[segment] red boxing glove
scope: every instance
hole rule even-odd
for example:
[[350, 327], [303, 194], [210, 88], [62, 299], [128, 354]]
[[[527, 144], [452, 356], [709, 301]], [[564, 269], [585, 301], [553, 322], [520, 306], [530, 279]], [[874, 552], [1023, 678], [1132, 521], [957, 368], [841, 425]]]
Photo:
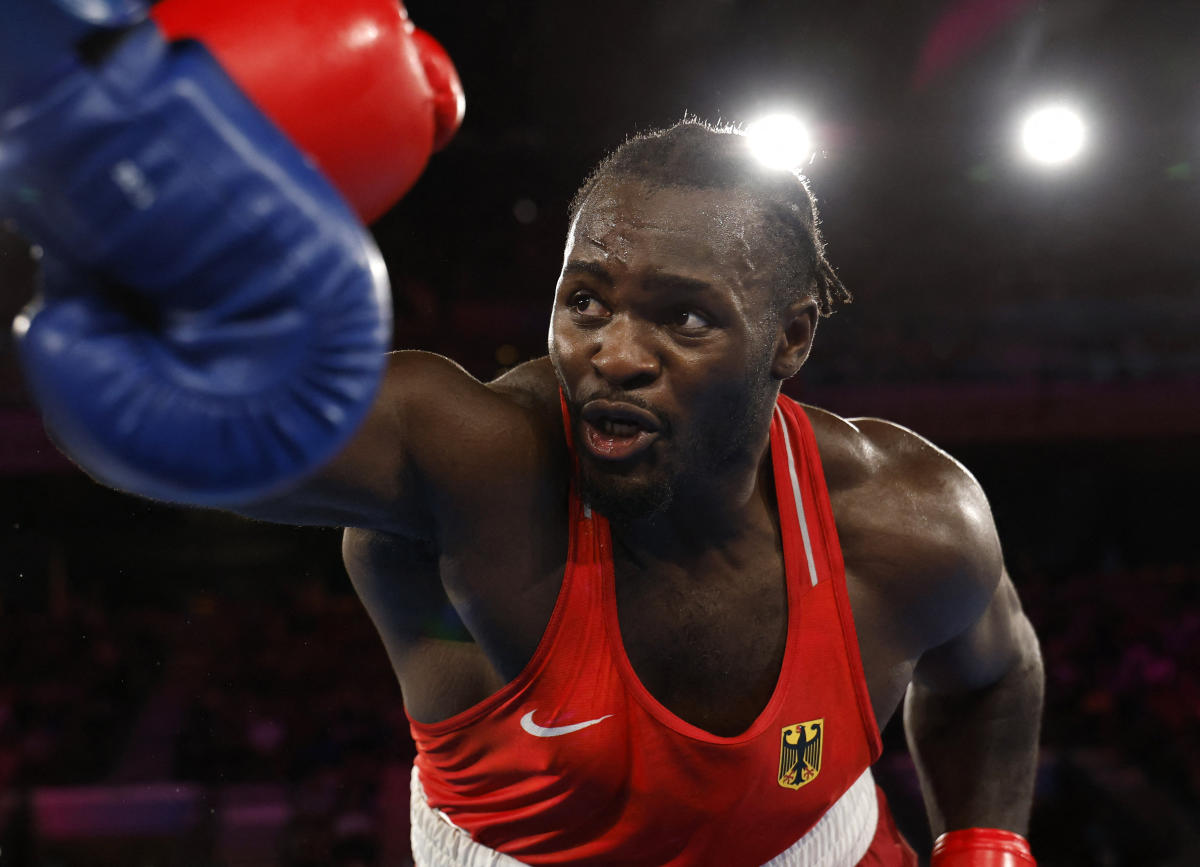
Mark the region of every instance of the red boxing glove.
[[971, 828], [945, 832], [934, 843], [930, 867], [1037, 867], [1028, 843], [1023, 836], [1007, 830], [984, 828]]
[[194, 38], [203, 43], [257, 106], [287, 134], [295, 145], [316, 160], [325, 175], [367, 223], [380, 216], [413, 186], [433, 151], [449, 141], [461, 121], [465, 104], [461, 84], [449, 57], [431, 36], [414, 28], [400, 0], [167, 0], [154, 6], [151, 14], [169, 39]]
[[435, 123], [434, 150], [441, 150], [450, 140], [458, 129], [465, 112], [465, 96], [455, 68], [444, 48], [428, 32], [414, 27], [412, 36], [420, 55], [426, 78], [433, 90], [434, 96], [433, 106]]

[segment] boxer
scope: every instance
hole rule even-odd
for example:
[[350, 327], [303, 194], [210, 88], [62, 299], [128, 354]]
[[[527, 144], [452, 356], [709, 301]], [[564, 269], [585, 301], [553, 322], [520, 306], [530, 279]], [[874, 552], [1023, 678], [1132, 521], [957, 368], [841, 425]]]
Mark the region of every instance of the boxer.
[[1032, 792], [1043, 680], [1037, 642], [1006, 571], [985, 495], [964, 467], [911, 431], [877, 419], [845, 419], [781, 396], [779, 387], [807, 361], [820, 318], [848, 296], [827, 260], [811, 193], [798, 175], [754, 166], [738, 133], [689, 122], [629, 140], [597, 169], [577, 194], [550, 319], [549, 355], [484, 385], [441, 356], [401, 351], [381, 363], [384, 276], [352, 210], [203, 48], [165, 41], [156, 25], [119, 20], [120, 38], [101, 40], [100, 58], [74, 50], [4, 94], [0, 201], [46, 249], [45, 297], [18, 322], [24, 363], [49, 425], [70, 455], [103, 482], [146, 496], [224, 508], [271, 521], [343, 526], [346, 568], [393, 661], [418, 749], [412, 787], [414, 857], [419, 864], [915, 865], [870, 775], [882, 726], [902, 707], [937, 845], [937, 867], [1010, 867], [1035, 863], [1023, 838]]

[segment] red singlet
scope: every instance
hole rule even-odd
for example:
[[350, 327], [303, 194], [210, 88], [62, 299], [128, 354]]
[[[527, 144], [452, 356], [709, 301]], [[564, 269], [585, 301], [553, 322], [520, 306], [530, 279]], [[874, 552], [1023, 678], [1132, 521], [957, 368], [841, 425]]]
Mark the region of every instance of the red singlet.
[[[745, 732], [733, 737], [717, 737], [673, 715], [640, 683], [624, 651], [617, 620], [609, 524], [584, 506], [571, 486], [569, 556], [555, 610], [533, 657], [517, 678], [481, 703], [437, 724], [409, 721], [418, 749], [416, 767], [429, 803], [479, 843], [531, 865], [761, 865], [804, 836], [880, 754], [881, 744], [861, 665], [833, 517], [811, 425], [800, 405], [781, 395], [771, 425], [770, 442], [781, 528], [789, 608], [786, 648], [779, 679], [769, 703]], [[884, 865], [914, 863], [883, 808], [875, 843], [860, 863]]]

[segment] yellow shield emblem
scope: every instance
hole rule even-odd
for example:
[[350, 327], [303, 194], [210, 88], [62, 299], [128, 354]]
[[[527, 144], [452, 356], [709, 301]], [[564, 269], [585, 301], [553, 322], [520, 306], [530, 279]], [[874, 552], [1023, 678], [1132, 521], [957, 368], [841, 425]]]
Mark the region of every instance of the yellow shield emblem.
[[815, 779], [820, 770], [823, 738], [824, 720], [818, 719], [783, 727], [781, 735], [781, 747], [778, 780], [780, 786], [792, 789], [798, 789]]

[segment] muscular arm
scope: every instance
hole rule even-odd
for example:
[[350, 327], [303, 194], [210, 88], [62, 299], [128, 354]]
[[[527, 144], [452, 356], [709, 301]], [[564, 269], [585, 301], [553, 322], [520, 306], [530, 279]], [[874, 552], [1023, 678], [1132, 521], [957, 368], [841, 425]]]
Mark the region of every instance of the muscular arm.
[[935, 834], [966, 827], [992, 827], [1024, 832], [1031, 803], [1042, 700], [1042, 671], [1037, 641], [1007, 574], [990, 506], [979, 484], [962, 465], [908, 429], [875, 419], [839, 420], [826, 414], [816, 414], [823, 437], [822, 455], [831, 485], [848, 574], [856, 575], [854, 604], [865, 664], [877, 673], [870, 687], [881, 726], [904, 694], [905, 729], [919, 774], [930, 823]]
[[918, 657], [904, 703], [905, 734], [915, 761], [933, 834], [968, 827], [1000, 828], [1026, 834], [1033, 791], [1043, 694], [1043, 674], [1038, 642], [1005, 569], [991, 512], [978, 482], [962, 466], [911, 433], [901, 447], [907, 472], [921, 476], [909, 481], [929, 529], [915, 531], [926, 551], [922, 576], [912, 581], [918, 591], [908, 599]]
[[356, 527], [380, 531], [408, 538], [435, 538], [438, 512], [515, 479], [531, 480], [550, 458], [546, 453], [562, 436], [546, 419], [546, 400], [536, 392], [549, 388], [545, 374], [512, 376], [507, 387], [492, 387], [479, 382], [454, 362], [431, 353], [407, 351], [391, 353], [381, 389], [363, 425], [343, 450], [316, 474], [278, 495], [237, 509], [244, 516], [282, 523]]
[[1037, 640], [1007, 574], [1003, 575], [984, 613], [960, 635], [922, 655], [905, 700], [905, 731], [919, 774], [931, 828], [935, 836], [949, 830], [971, 827], [996, 827], [1026, 835], [1034, 784], [1043, 693], [1043, 671]]

